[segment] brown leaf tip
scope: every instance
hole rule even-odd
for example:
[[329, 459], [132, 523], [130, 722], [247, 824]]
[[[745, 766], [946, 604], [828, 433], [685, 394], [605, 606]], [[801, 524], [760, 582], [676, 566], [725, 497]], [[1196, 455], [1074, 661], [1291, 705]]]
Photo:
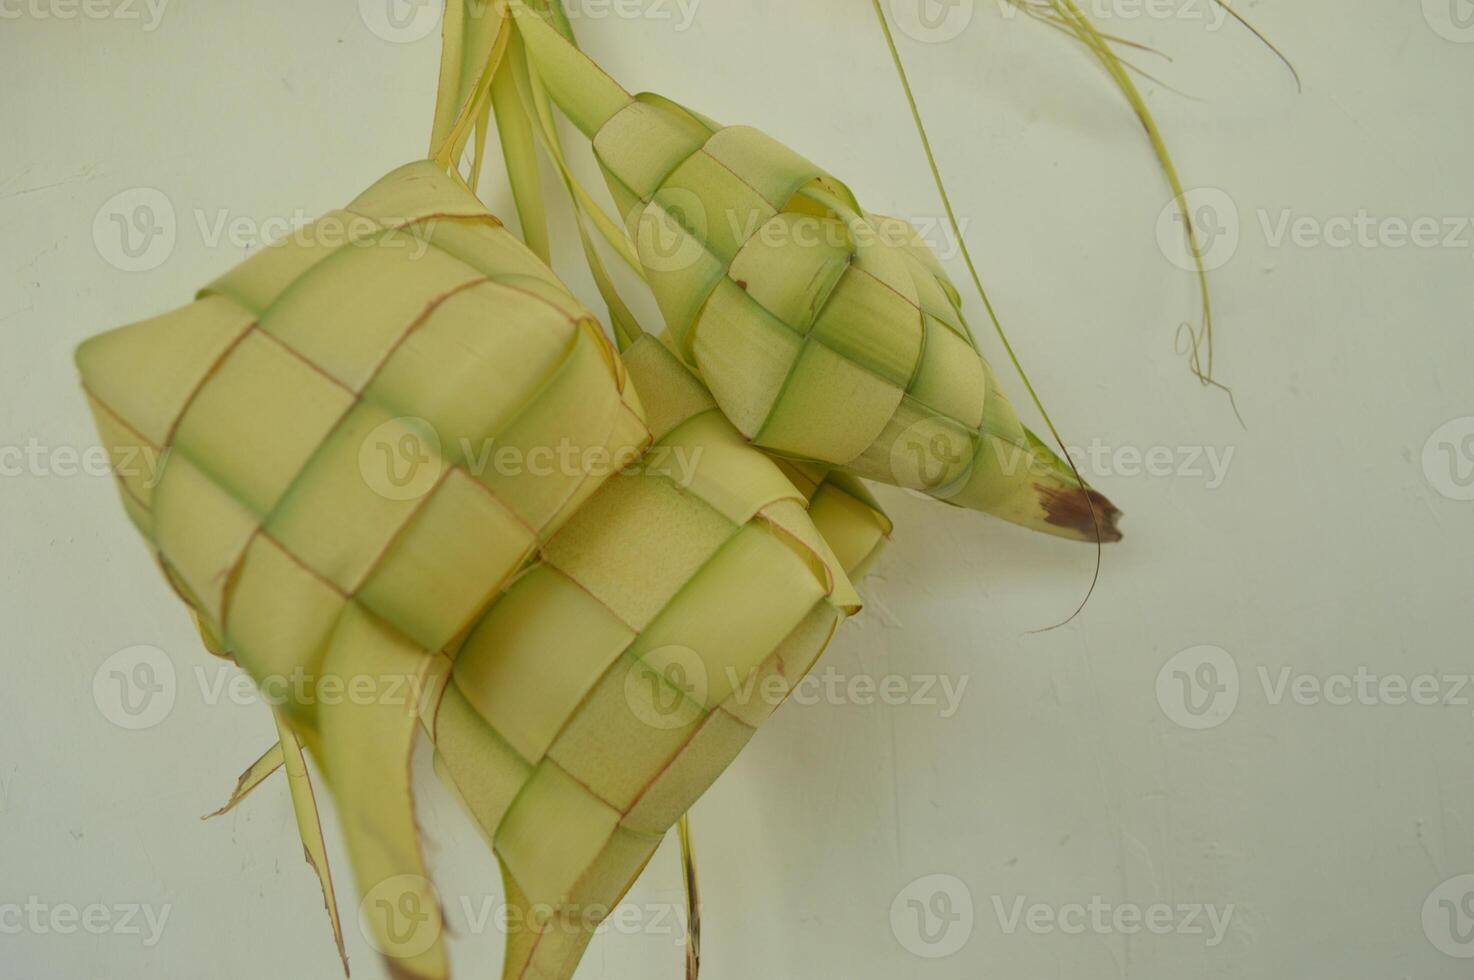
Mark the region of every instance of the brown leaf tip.
[[1092, 488], [1061, 487], [1042, 484], [1034, 484], [1048, 523], [1069, 530], [1086, 542], [1097, 540], [1097, 519], [1099, 523], [1099, 540], [1105, 544], [1121, 541], [1123, 536], [1118, 526], [1122, 513], [1108, 498]]

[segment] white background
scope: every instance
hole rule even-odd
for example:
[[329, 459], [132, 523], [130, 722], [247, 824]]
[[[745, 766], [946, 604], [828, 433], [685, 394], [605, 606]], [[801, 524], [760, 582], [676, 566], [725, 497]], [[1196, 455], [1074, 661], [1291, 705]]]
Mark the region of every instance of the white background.
[[[1234, 387], [1247, 429], [1174, 350], [1178, 324], [1197, 315], [1193, 280], [1164, 256], [1158, 222], [1169, 196], [1138, 125], [1095, 63], [1059, 34], [979, 0], [955, 40], [900, 40], [973, 248], [1015, 342], [1071, 445], [1102, 448], [1089, 474], [1127, 512], [1125, 543], [1109, 548], [1094, 599], [1068, 627], [1036, 634], [1074, 609], [1092, 573], [1093, 552], [886, 490], [897, 539], [862, 587], [869, 607], [843, 630], [819, 667], [847, 678], [925, 675], [968, 683], [958, 709], [842, 698], [786, 706], [693, 812], [706, 902], [705, 975], [713, 980], [910, 977], [1435, 980], [1469, 975], [1459, 931], [1474, 924], [1457, 904], [1474, 863], [1474, 691], [1438, 681], [1450, 705], [1331, 703], [1275, 695], [1282, 680], [1312, 686], [1359, 672], [1397, 681], [1474, 672], [1471, 654], [1474, 433], [1473, 31], [1468, 0], [1270, 0], [1243, 8], [1291, 56], [1306, 81], [1303, 95], [1264, 47], [1195, 0], [1175, 16], [1104, 17], [1101, 25], [1170, 53], [1136, 60], [1185, 95], [1146, 85], [1189, 186], [1217, 189], [1215, 223], [1239, 232], [1215, 251], [1219, 376]], [[171, 916], [156, 946], [128, 933], [0, 932], [0, 975], [30, 978], [333, 978], [339, 967], [279, 776], [228, 818], [200, 823], [274, 735], [264, 706], [206, 702], [215, 669], [126, 521], [107, 477], [66, 474], [68, 453], [95, 444], [70, 357], [85, 336], [177, 306], [258, 243], [211, 239], [221, 215], [248, 228], [320, 214], [425, 150], [439, 38], [395, 43], [375, 34], [356, 2], [173, 3], [83, 10], [62, 0], [0, 0], [0, 333], [0, 446], [39, 446], [39, 464], [2, 449], [4, 686], [0, 688], [0, 929], [8, 906], [148, 905]], [[853, 0], [703, 0], [685, 32], [673, 0], [640, 19], [599, 18], [592, 0], [576, 25], [586, 46], [631, 88], [659, 90], [725, 121], [757, 124], [845, 178], [871, 210], [933, 220], [940, 210], [868, 6]], [[460, 898], [497, 900], [495, 864], [466, 820], [426, 775], [421, 817], [458, 936], [451, 949], [460, 976], [496, 976], [501, 937], [469, 934]], [[141, 643], [166, 651], [179, 687], [168, 717], [141, 732], [118, 728], [93, 703], [93, 676], [113, 653]], [[1075, 927], [1071, 904], [1203, 904], [1232, 917], [1220, 943], [1183, 928], [1169, 935], [1007, 924], [1019, 900]], [[682, 975], [675, 933], [660, 925], [596, 940], [578, 977], [631, 980]], [[126, 272], [108, 210], [138, 187], [157, 190], [175, 210], [175, 243]], [[1205, 655], [1223, 685], [1212, 728], [1194, 731], [1178, 692]], [[680, 901], [676, 853], [668, 841], [630, 898], [648, 906]], [[939, 885], [965, 915], [929, 947], [906, 899], [929, 900]], [[1455, 242], [1395, 248], [1397, 222], [1435, 218]], [[557, 229], [562, 271], [594, 303], [566, 220]], [[1316, 236], [1364, 213], [1376, 225], [1368, 241], [1339, 247]], [[384, 975], [349, 915], [355, 977]], [[329, 822], [342, 899], [353, 909], [340, 840]], [[1172, 451], [1153, 475], [1131, 464], [1154, 446]], [[484, 190], [493, 208], [511, 217], [494, 167]], [[1193, 453], [1233, 454], [1220, 481]], [[1299, 242], [1276, 236], [1284, 219], [1305, 219]]]

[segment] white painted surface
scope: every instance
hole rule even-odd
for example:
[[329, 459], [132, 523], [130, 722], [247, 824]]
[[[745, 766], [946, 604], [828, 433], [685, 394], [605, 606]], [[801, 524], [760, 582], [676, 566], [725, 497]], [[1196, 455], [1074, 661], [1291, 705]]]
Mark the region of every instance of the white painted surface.
[[[980, 1], [964, 33], [946, 44], [902, 43], [970, 239], [1017, 345], [1071, 444], [1109, 449], [1094, 478], [1127, 511], [1127, 542], [1109, 550], [1093, 601], [1067, 628], [1031, 635], [1071, 611], [1090, 579], [1092, 553], [887, 491], [898, 539], [863, 588], [871, 604], [839, 637], [819, 668], [842, 678], [927, 675], [966, 685], [958, 706], [860, 704], [845, 696], [785, 708], [694, 812], [706, 898], [706, 968], [712, 980], [836, 977], [1443, 980], [1466, 976], [1474, 862], [1474, 689], [1436, 682], [1456, 705], [1395, 704], [1398, 682], [1470, 673], [1474, 445], [1473, 210], [1474, 33], [1464, 1], [1262, 3], [1247, 11], [1297, 62], [1305, 93], [1239, 28], [1213, 29], [1199, 0], [1182, 16], [1104, 22], [1176, 57], [1138, 61], [1200, 102], [1148, 87], [1189, 186], [1219, 189], [1238, 217], [1238, 246], [1218, 253], [1219, 375], [1234, 386], [1248, 429], [1192, 378], [1173, 346], [1177, 324], [1195, 315], [1193, 284], [1158, 248], [1157, 219], [1169, 197], [1134, 120], [1094, 65], [1062, 38]], [[86, 335], [175, 306], [249, 250], [207, 240], [221, 214], [251, 226], [321, 213], [421, 151], [431, 112], [437, 39], [390, 44], [369, 31], [356, 3], [165, 4], [158, 22], [142, 3], [98, 20], [59, 0], [1, 2], [0, 300], [4, 545], [0, 592], [9, 674], [0, 703], [0, 970], [14, 977], [333, 977], [337, 961], [279, 781], [221, 822], [198, 823], [273, 735], [260, 705], [207, 704], [196, 674], [210, 665], [101, 477], [62, 476], [67, 452], [94, 444], [69, 354]], [[584, 42], [630, 85], [664, 91], [723, 120], [757, 123], [843, 176], [873, 210], [927, 219], [939, 209], [866, 5], [838, 0], [703, 2], [685, 33], [666, 20], [582, 19]], [[460, 937], [451, 949], [461, 976], [495, 975], [500, 937], [473, 934], [459, 898], [496, 900], [495, 866], [471, 828], [427, 776], [423, 822]], [[123, 731], [93, 707], [93, 676], [112, 654], [142, 643], [165, 651], [179, 678], [173, 711], [151, 729]], [[151, 272], [127, 272], [108, 262], [108, 201], [140, 186], [158, 190], [176, 211], [176, 242]], [[580, 980], [680, 976], [676, 935], [662, 925], [595, 941]], [[170, 911], [158, 944], [120, 930], [66, 935], [20, 908], [34, 900], [49, 908], [141, 904]], [[1134, 907], [1208, 905], [1226, 931], [1126, 934]], [[1175, 694], [1204, 661], [1238, 684], [1203, 722]], [[631, 897], [642, 907], [679, 901], [675, 851], [667, 845]], [[1391, 247], [1386, 220], [1457, 222], [1454, 245]], [[1305, 244], [1361, 213], [1380, 223], [1381, 246]], [[940, 894], [973, 916], [922, 936], [913, 905]], [[1329, 704], [1359, 672], [1393, 680], [1367, 704]], [[1132, 475], [1130, 453], [1170, 447], [1172, 475]], [[350, 920], [355, 976], [383, 975]], [[563, 271], [594, 300], [562, 224]], [[1229, 460], [1217, 484], [1176, 447]], [[1283, 216], [1308, 219], [1298, 243], [1273, 238]], [[509, 199], [493, 175], [488, 197], [505, 214]]]

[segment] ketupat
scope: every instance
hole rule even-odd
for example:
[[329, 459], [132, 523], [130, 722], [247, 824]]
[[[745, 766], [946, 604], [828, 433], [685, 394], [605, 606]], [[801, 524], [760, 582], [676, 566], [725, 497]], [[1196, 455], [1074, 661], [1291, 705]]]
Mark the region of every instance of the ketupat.
[[729, 418], [754, 444], [781, 454], [844, 468], [860, 476], [921, 491], [958, 506], [981, 510], [1028, 527], [1081, 541], [1119, 540], [1119, 511], [1022, 425], [963, 321], [958, 294], [932, 253], [905, 222], [866, 213], [843, 183], [779, 143], [749, 127], [724, 127], [657, 94], [631, 95], [520, 0], [511, 5], [534, 67], [552, 99], [589, 138], [678, 350], [694, 366]]
[[[281, 742], [244, 775], [228, 807], [278, 767], [285, 767], [309, 860], [319, 873], [337, 932], [335, 899], [301, 745], [317, 758], [343, 812], [365, 933], [397, 977], [446, 976], [441, 917], [420, 857], [406, 767], [416, 722], [435, 738], [437, 764], [496, 849], [512, 907], [506, 977], [570, 977], [600, 917], [620, 899], [669, 825], [699, 797], [817, 656], [857, 599], [849, 583], [890, 533], [890, 524], [856, 478], [808, 460], [767, 460], [732, 427], [700, 380], [655, 338], [637, 336], [619, 359], [561, 283], [442, 171], [486, 125], [492, 70], [507, 34], [485, 22], [468, 31], [436, 118], [443, 151], [386, 179], [329, 222], [347, 227], [328, 248], [322, 230], [257, 257], [206, 290], [188, 310], [100, 338], [78, 354], [105, 440], [121, 453], [142, 447], [161, 460], [167, 495], [125, 478], [125, 501], [215, 651], [236, 657], [263, 687], [294, 675], [306, 680], [276, 712]], [[495, 408], [514, 400], [519, 384], [547, 409], [537, 435], [518, 440], [523, 461], [555, 443], [602, 451], [603, 465], [564, 474], [557, 493], [521, 485], [527, 473], [489, 475], [517, 522], [466, 489], [483, 482]], [[496, 361], [537, 347], [528, 337], [569, 325], [588, 367], [574, 397], [560, 398]], [[917, 447], [914, 481], [943, 498], [960, 443], [922, 427], [891, 448], [889, 483]], [[457, 298], [484, 285], [405, 265], [404, 254], [442, 266], [445, 251], [511, 292], [477, 310]], [[1079, 495], [1066, 467], [1018, 427], [1007, 458], [1024, 460], [1033, 482], [1061, 481]], [[315, 372], [372, 407], [374, 394], [413, 414], [349, 425], [357, 403], [336, 416]], [[955, 312], [958, 300], [931, 254], [897, 224], [878, 261], [905, 256], [931, 275]], [[532, 326], [505, 302], [520, 290], [562, 314]], [[604, 479], [654, 438], [656, 450], [620, 475]], [[421, 344], [418, 334], [460, 330], [448, 344]], [[671, 471], [656, 452], [677, 451], [691, 468]], [[597, 419], [611, 422], [604, 441], [587, 438]], [[264, 355], [256, 331], [286, 358]], [[230, 530], [245, 537], [237, 554], [228, 549]], [[197, 400], [217, 407], [191, 420]], [[234, 411], [250, 400], [260, 415]]]
[[670, 826], [692, 805], [811, 666], [843, 618], [859, 605], [846, 574], [871, 558], [891, 527], [863, 492], [851, 497], [842, 483], [812, 486], [814, 525], [805, 515], [806, 496], [731, 427], [701, 386], [664, 347], [647, 335], [625, 352], [631, 376], [643, 392], [655, 444], [648, 459], [689, 460], [689, 480], [676, 478], [682, 468], [662, 463], [611, 478], [542, 550], [543, 558], [498, 599], [460, 650], [432, 721], [438, 768], [455, 787], [502, 860], [509, 911], [505, 977], [568, 978], [602, 917], [618, 903]]
[[[317, 759], [342, 813], [366, 934], [398, 977], [448, 976], [438, 904], [419, 851], [407, 766], [417, 723], [433, 732], [438, 764], [498, 851], [510, 902], [523, 912], [508, 938], [507, 977], [569, 977], [600, 918], [623, 895], [664, 833], [722, 770], [780, 698], [818, 656], [839, 622], [859, 605], [845, 570], [869, 559], [890, 527], [862, 489], [810, 472], [802, 492], [728, 424], [697, 380], [652, 338], [642, 338], [621, 357], [549, 271], [433, 163], [396, 170], [351, 204], [229, 272], [182, 310], [90, 340], [77, 357], [103, 441], [118, 459], [145, 454], [159, 463], [155, 482], [120, 468], [124, 504], [215, 651], [233, 657], [275, 701], [282, 743], [244, 775], [231, 804], [285, 762], [309, 859], [319, 872], [337, 932], [336, 904], [300, 743]], [[534, 470], [539, 449], [571, 445], [582, 466]], [[631, 377], [653, 391], [647, 421]], [[659, 451], [609, 476], [654, 440]]]
[[[214, 647], [230, 653], [266, 691], [282, 695], [284, 720], [318, 760], [340, 805], [355, 873], [361, 885], [397, 875], [424, 880], [407, 774], [420, 700], [439, 651], [467, 631], [498, 591], [621, 462], [638, 456], [650, 438], [622, 363], [598, 326], [543, 265], [475, 200], [427, 162], [396, 170], [355, 201], [225, 274], [182, 310], [96, 337], [76, 356], [104, 443], [117, 455], [146, 452], [161, 463], [155, 481], [122, 476], [125, 506]], [[579, 458], [603, 464], [532, 470], [527, 464], [542, 447], [570, 447]], [[437, 945], [402, 964], [405, 975], [443, 976], [443, 955]], [[524, 461], [523, 471], [484, 465], [492, 441]], [[433, 896], [422, 887], [411, 900], [433, 909]]]

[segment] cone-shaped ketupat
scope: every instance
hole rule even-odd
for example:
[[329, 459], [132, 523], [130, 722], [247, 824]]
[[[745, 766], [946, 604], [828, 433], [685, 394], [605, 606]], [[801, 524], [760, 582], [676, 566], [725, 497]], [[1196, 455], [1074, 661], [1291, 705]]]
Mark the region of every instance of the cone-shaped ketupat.
[[[214, 649], [232, 656], [281, 710], [285, 723], [315, 756], [338, 803], [357, 883], [374, 900], [441, 921], [420, 854], [409, 781], [409, 760], [424, 688], [433, 681], [442, 651], [471, 629], [497, 594], [616, 468], [639, 455], [651, 438], [623, 365], [600, 327], [548, 270], [467, 192], [427, 161], [394, 171], [354, 201], [253, 257], [200, 292], [189, 307], [93, 338], [76, 355], [103, 442], [114, 455], [126, 508]], [[438, 941], [390, 961], [399, 977], [445, 977], [445, 955]], [[368, 913], [366, 930], [380, 950], [396, 950], [394, 924]]]
[[520, 0], [511, 6], [532, 63], [550, 96], [589, 138], [679, 352], [695, 368], [733, 424], [756, 445], [784, 455], [843, 468], [865, 478], [922, 491], [948, 503], [990, 513], [1027, 527], [1082, 541], [1119, 540], [1119, 511], [1022, 425], [963, 321], [958, 294], [933, 254], [907, 222], [866, 213], [844, 183], [752, 127], [724, 127], [657, 94], [631, 95]]

